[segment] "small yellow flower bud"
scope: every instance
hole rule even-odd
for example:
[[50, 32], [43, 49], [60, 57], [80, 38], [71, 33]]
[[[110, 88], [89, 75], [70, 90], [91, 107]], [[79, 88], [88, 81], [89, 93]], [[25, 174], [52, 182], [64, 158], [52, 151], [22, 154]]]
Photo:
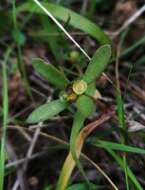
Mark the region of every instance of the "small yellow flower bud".
[[78, 81], [74, 81], [73, 86], [74, 87], [72, 87], [74, 92], [78, 95], [80, 95], [84, 93], [87, 89], [87, 83], [85, 81], [81, 80], [76, 80]]
[[70, 54], [70, 62], [74, 63], [78, 61], [80, 57], [80, 56], [79, 52], [76, 51], [72, 51]]

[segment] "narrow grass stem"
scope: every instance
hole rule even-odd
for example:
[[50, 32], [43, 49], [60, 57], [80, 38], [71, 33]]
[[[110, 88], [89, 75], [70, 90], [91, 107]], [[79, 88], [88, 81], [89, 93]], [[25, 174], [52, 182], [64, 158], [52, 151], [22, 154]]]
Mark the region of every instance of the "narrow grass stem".
[[[122, 43], [120, 42], [118, 46], [118, 48], [116, 60], [115, 70], [116, 76], [116, 89], [117, 105], [117, 111], [119, 123], [120, 127], [125, 131], [125, 117], [123, 101], [121, 93], [119, 78], [119, 60], [121, 47]], [[129, 182], [128, 178], [127, 163], [126, 153], [123, 154], [123, 159], [124, 171], [125, 175], [126, 189], [129, 190]], [[121, 136], [122, 145], [123, 144], [127, 143], [126, 142], [126, 138], [124, 132]]]
[[11, 52], [11, 48], [7, 48], [9, 49], [7, 50], [4, 58], [4, 61], [2, 65], [2, 69], [3, 83], [3, 124], [1, 140], [0, 155], [0, 190], [3, 190], [4, 188], [4, 184], [5, 168], [5, 159], [6, 155], [5, 157], [6, 152], [5, 148], [6, 134], [7, 125], [8, 119], [8, 106], [9, 108], [8, 99], [8, 84], [7, 71], [7, 67], [6, 65]]

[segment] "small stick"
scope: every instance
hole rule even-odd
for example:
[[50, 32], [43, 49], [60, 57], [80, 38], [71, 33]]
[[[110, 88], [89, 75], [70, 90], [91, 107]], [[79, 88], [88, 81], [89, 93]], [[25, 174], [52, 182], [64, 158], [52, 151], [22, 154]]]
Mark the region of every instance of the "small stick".
[[8, 168], [13, 167], [15, 166], [16, 167], [21, 164], [23, 163], [28, 159], [28, 160], [32, 160], [45, 154], [47, 152], [42, 151], [37, 153], [36, 153], [32, 155], [30, 156], [32, 157], [26, 158], [24, 158], [10, 162], [11, 163], [6, 164], [6, 169], [10, 169]]
[[120, 28], [115, 32], [111, 33], [112, 36], [115, 37], [119, 35], [120, 35], [121, 32], [133, 23], [136, 19], [142, 15], [145, 10], [145, 5], [143, 5], [140, 9], [135, 12], [132, 16], [128, 18]]
[[[36, 129], [36, 130], [34, 134], [33, 138], [30, 145], [26, 155], [26, 159], [22, 168], [22, 171], [25, 172], [27, 167], [29, 158], [31, 158], [31, 156], [33, 152], [35, 146], [39, 135], [40, 133], [41, 127], [37, 128]], [[16, 187], [14, 190], [17, 190], [19, 186], [20, 185], [17, 185], [19, 181], [18, 182], [18, 178], [15, 182], [14, 186], [13, 187], [17, 186]], [[42, 124], [40, 121], [39, 125], [41, 126]]]

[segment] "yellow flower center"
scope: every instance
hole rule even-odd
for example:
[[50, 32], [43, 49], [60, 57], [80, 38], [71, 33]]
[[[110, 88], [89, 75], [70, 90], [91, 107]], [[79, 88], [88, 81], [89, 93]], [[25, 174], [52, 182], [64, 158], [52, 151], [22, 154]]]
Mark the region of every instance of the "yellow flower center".
[[86, 91], [87, 87], [87, 83], [85, 81], [81, 80], [76, 80], [78, 81], [74, 81], [73, 86], [74, 87], [72, 87], [74, 92], [78, 95], [80, 95], [84, 93]]

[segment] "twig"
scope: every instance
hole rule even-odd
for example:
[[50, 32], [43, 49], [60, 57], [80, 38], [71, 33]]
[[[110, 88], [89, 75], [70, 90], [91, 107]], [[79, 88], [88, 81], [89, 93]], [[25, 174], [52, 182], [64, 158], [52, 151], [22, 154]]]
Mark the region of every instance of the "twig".
[[11, 122], [16, 118], [27, 112], [27, 111], [33, 107], [32, 103], [31, 105], [30, 105], [22, 110], [11, 117], [9, 119], [9, 124]]
[[120, 33], [133, 23], [136, 19], [142, 15], [145, 10], [145, 5], [144, 5], [130, 17], [126, 20], [122, 26], [115, 32], [111, 33], [112, 36], [115, 37], [119, 35], [120, 35]]
[[89, 157], [84, 154], [83, 153], [83, 158], [84, 158], [94, 166], [101, 174], [105, 177], [115, 190], [119, 190], [117, 187], [108, 176], [100, 167], [99, 165], [92, 161]]
[[17, 190], [17, 189], [19, 186], [19, 181], [17, 180], [12, 188], [12, 190]]
[[25, 131], [23, 127], [16, 125], [8, 125], [8, 128], [11, 129], [17, 129], [23, 136], [27, 141], [31, 142], [32, 140], [30, 136], [31, 135], [28, 135], [26, 131]]
[[[11, 160], [14, 160], [12, 161], [17, 162], [17, 156], [11, 144], [7, 141], [6, 146], [7, 151]], [[23, 173], [20, 167], [19, 168], [17, 164], [16, 168], [17, 166], [17, 170], [15, 171], [17, 171], [17, 175], [18, 181], [22, 190], [25, 190], [25, 184], [23, 176]], [[15, 190], [17, 187], [18, 183], [15, 183], [15, 184], [12, 189], [13, 190]]]
[[41, 152], [39, 152], [35, 154], [31, 155], [31, 157], [27, 158], [23, 158], [15, 161], [9, 162], [11, 163], [6, 164], [6, 169], [9, 169], [11, 167], [16, 167], [21, 164], [25, 162], [27, 160], [32, 160], [45, 154], [47, 152], [43, 151]]
[[81, 9], [81, 13], [84, 15], [87, 9], [87, 8], [89, 1], [87, 0], [83, 0], [83, 4]]
[[143, 110], [139, 110], [138, 107], [133, 107], [134, 112], [136, 112], [145, 122], [145, 113], [144, 115]]
[[137, 121], [133, 120], [129, 120], [128, 122], [129, 126], [128, 131], [130, 132], [134, 132], [138, 131], [145, 130], [145, 125], [143, 125]]
[[[29, 158], [30, 158], [32, 154], [37, 141], [38, 137], [40, 133], [41, 127], [37, 128], [36, 129], [36, 130], [34, 134], [33, 138], [30, 145], [26, 155], [26, 159], [23, 165], [22, 169], [23, 173], [25, 172], [28, 164]], [[18, 179], [17, 179], [14, 185], [14, 186], [18, 183]], [[40, 127], [42, 124], [43, 123], [39, 123]], [[14, 190], [17, 190], [19, 186], [16, 186], [18, 187]]]

